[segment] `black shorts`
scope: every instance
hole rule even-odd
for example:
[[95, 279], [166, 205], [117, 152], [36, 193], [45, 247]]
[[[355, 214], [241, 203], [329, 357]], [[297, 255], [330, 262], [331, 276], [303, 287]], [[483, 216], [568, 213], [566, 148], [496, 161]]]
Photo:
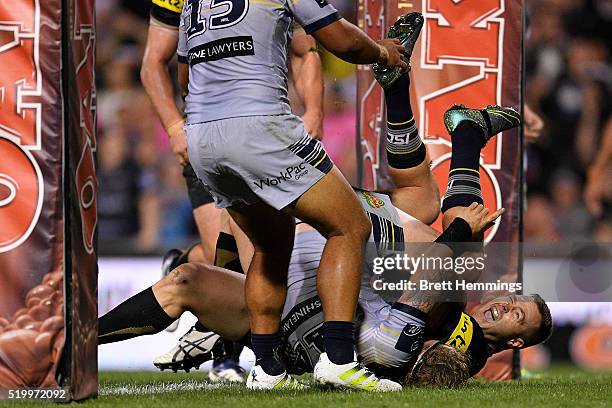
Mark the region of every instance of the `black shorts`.
[[183, 175], [185, 178], [188, 191], [188, 195], [191, 203], [192, 209], [196, 210], [195, 209], [203, 205], [208, 204], [214, 202], [212, 197], [206, 188], [196, 175], [190, 163], [183, 168]]

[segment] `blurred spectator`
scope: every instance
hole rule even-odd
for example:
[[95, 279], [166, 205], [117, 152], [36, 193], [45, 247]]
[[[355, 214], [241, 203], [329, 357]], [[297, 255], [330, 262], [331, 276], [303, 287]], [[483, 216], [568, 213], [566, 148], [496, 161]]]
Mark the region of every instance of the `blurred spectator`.
[[116, 236], [131, 236], [136, 234], [138, 230], [138, 211], [136, 206], [139, 190], [137, 182], [139, 171], [136, 165], [130, 158], [126, 137], [116, 130], [109, 132], [101, 138], [99, 146], [98, 161], [98, 180], [99, 186], [98, 199], [99, 225], [99, 236], [102, 240]]
[[[526, 175], [529, 196], [525, 219], [525, 240], [543, 240], [560, 239], [571, 241], [595, 239], [602, 241], [610, 239], [611, 206], [607, 204], [611, 196], [610, 177], [604, 176], [610, 172], [610, 164], [606, 165], [604, 137], [612, 113], [612, 69], [610, 65], [612, 42], [610, 35], [612, 20], [612, 0], [532, 0], [526, 2], [530, 18], [529, 33], [526, 43], [527, 75], [526, 100], [535, 113], [540, 115], [545, 125], [541, 136], [527, 147], [529, 168]], [[547, 224], [552, 221], [556, 231], [552, 231], [547, 225], [526, 225], [527, 223]], [[590, 182], [585, 191], [587, 175]]]
[[527, 240], [534, 242], [553, 242], [558, 241], [560, 236], [556, 225], [556, 221], [554, 217], [554, 211], [549, 201], [546, 197], [539, 195], [534, 195], [529, 197], [529, 205], [524, 218], [524, 233]]

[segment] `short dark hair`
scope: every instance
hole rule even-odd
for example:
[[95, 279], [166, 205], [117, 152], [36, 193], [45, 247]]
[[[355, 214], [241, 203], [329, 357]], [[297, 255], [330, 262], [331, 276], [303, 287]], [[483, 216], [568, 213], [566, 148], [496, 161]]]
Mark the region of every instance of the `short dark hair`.
[[536, 304], [541, 317], [541, 321], [539, 326], [533, 336], [528, 339], [526, 339], [524, 347], [532, 346], [543, 342], [547, 340], [551, 336], [553, 328], [553, 323], [551, 314], [549, 308], [543, 298], [538, 294], [530, 294]]
[[407, 385], [422, 387], [455, 388], [464, 385], [470, 376], [470, 358], [468, 354], [440, 342], [438, 342], [423, 353], [408, 376], [403, 382]]

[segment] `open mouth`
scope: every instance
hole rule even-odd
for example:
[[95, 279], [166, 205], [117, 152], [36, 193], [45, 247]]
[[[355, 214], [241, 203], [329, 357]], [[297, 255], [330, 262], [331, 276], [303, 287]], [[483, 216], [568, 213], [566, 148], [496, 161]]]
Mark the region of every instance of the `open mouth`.
[[490, 322], [499, 320], [500, 316], [498, 308], [494, 305], [488, 309], [484, 312], [484, 316], [486, 320]]

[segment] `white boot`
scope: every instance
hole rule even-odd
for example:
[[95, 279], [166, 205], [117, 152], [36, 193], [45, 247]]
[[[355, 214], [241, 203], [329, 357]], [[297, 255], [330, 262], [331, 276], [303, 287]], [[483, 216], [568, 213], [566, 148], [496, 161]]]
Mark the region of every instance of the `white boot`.
[[356, 361], [347, 364], [339, 365], [335, 364], [329, 360], [327, 353], [322, 353], [317, 363], [314, 368], [314, 378], [318, 383], [330, 385], [341, 388], [379, 392], [401, 391], [402, 387], [400, 384], [386, 379], [380, 379], [360, 363]]

